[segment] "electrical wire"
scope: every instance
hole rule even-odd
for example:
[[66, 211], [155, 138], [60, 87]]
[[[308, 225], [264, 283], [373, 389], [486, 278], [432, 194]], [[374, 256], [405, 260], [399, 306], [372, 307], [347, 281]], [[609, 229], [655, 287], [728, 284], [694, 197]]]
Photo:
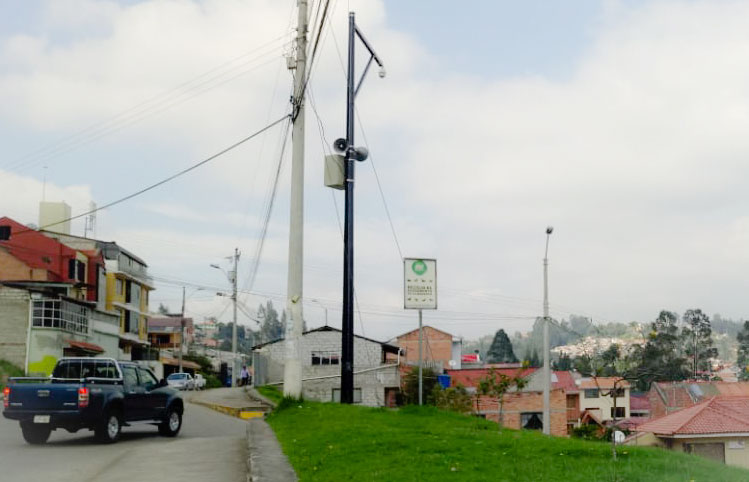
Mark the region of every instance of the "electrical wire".
[[[39, 231], [64, 223], [75, 220], [114, 206], [134, 198], [154, 189], [188, 173], [227, 153], [289, 118], [288, 114], [257, 131], [241, 139], [233, 144], [210, 156], [168, 177], [128, 195], [83, 213], [40, 227]], [[25, 232], [37, 231], [31, 228], [14, 233], [16, 236]]]
[[250, 68], [241, 71], [227, 78], [226, 76], [264, 57], [286, 48], [288, 41], [270, 50], [243, 62], [205, 80], [202, 80], [214, 72], [274, 43], [286, 38], [288, 33], [278, 38], [214, 68], [209, 70], [178, 86], [163, 93], [150, 98], [103, 121], [92, 124], [76, 133], [57, 140], [16, 159], [5, 165], [3, 169], [7, 171], [17, 171], [27, 167], [31, 167], [51, 158], [64, 154], [151, 116], [173, 107], [226, 83], [227, 82], [276, 60], [275, 54], [270, 60]]

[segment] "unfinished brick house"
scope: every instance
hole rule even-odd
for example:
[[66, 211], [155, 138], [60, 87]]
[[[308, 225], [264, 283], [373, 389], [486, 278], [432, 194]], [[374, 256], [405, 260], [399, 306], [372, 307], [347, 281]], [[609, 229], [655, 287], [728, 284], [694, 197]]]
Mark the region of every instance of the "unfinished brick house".
[[658, 418], [681, 409], [693, 406], [714, 396], [740, 396], [749, 397], [749, 382], [681, 381], [677, 382], [653, 382], [648, 393], [648, 398], [651, 418]]
[[[543, 395], [542, 370], [535, 368], [497, 368], [494, 373], [500, 373], [512, 378], [519, 377], [526, 379], [527, 385], [522, 391], [513, 390], [505, 394], [502, 415], [502, 423], [505, 427], [515, 429], [542, 429]], [[579, 391], [570, 372], [554, 371], [552, 375], [552, 389], [550, 395], [551, 421], [550, 434], [557, 436], [567, 436], [573, 427], [579, 423], [580, 412], [578, 406]], [[475, 394], [479, 381], [488, 375], [490, 368], [477, 369], [447, 370], [447, 374], [451, 376], [451, 386], [463, 385], [469, 392]], [[499, 421], [499, 402], [495, 397], [479, 396], [474, 402], [474, 413], [491, 421]]]

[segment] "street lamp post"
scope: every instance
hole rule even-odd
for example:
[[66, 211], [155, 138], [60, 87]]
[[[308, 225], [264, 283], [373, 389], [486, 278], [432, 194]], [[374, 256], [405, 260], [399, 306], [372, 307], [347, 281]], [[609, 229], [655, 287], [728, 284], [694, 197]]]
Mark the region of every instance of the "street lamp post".
[[549, 238], [553, 231], [553, 227], [549, 225], [546, 229], [546, 245], [543, 263], [544, 288], [543, 311], [544, 322], [543, 331], [543, 341], [544, 345], [543, 350], [544, 355], [543, 378], [544, 383], [543, 394], [543, 433], [550, 436], [550, 428], [551, 424], [550, 415], [550, 393], [551, 379], [550, 364], [549, 313], [548, 290], [548, 254]]
[[237, 285], [238, 263], [240, 254], [238, 248], [235, 248], [234, 256], [229, 259], [233, 259], [234, 265], [233, 270], [227, 273], [225, 270], [218, 265], [212, 263], [210, 266], [223, 272], [232, 284], [233, 317], [232, 338], [232, 365], [231, 386], [236, 387], [237, 371], [237, 364], [236, 360], [237, 356]]
[[[347, 86], [346, 137], [335, 141], [335, 148], [344, 153], [345, 193], [344, 265], [343, 274], [342, 352], [340, 402], [346, 404], [354, 403], [354, 362], [354, 316], [353, 312], [354, 302], [354, 179], [355, 175], [354, 161], [364, 161], [368, 156], [367, 148], [355, 147], [354, 136], [355, 98], [373, 61], [380, 67], [380, 78], [385, 76], [384, 65], [356, 25], [354, 12], [349, 12], [348, 59]], [[355, 85], [355, 46], [357, 37], [371, 55], [359, 80]]]

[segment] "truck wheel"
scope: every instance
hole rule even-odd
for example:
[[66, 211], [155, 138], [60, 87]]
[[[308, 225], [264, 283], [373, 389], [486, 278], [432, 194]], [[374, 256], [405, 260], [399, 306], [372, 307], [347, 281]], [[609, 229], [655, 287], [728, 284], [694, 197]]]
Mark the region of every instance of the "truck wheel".
[[168, 410], [167, 415], [165, 419], [159, 426], [159, 432], [162, 436], [175, 437], [179, 432], [181, 428], [182, 422], [182, 414], [174, 407], [170, 407]]
[[95, 438], [101, 443], [113, 443], [118, 441], [120, 437], [122, 425], [122, 418], [120, 412], [116, 410], [109, 409], [104, 412], [106, 413], [95, 429]]
[[24, 440], [28, 443], [34, 445], [38, 445], [46, 443], [51, 433], [51, 428], [47, 425], [41, 425], [28, 422], [21, 422], [20, 424]]

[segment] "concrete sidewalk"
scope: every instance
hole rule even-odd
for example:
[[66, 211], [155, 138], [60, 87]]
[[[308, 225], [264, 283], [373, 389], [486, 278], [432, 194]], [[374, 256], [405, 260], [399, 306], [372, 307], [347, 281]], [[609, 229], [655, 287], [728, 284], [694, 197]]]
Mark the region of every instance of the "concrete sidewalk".
[[255, 482], [285, 482], [298, 480], [296, 475], [271, 428], [264, 420], [264, 415], [273, 409], [272, 402], [259, 395], [255, 390], [248, 387], [237, 387], [233, 388], [218, 388], [192, 394], [187, 400], [193, 403], [203, 405], [223, 413], [244, 419], [251, 419], [247, 425], [247, 452], [248, 480]]
[[208, 407], [220, 412], [236, 417], [244, 419], [263, 417], [271, 408], [264, 402], [250, 398], [247, 393], [245, 387], [233, 387], [229, 388], [219, 388], [206, 390], [195, 393], [188, 397], [188, 401]]

